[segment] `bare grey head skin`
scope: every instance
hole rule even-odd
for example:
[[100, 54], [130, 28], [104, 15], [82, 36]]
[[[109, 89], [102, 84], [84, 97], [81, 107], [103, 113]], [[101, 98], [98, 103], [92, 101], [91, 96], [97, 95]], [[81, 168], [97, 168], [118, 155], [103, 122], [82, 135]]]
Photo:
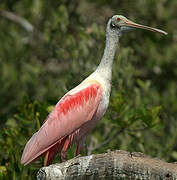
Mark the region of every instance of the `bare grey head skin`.
[[146, 26], [139, 24], [135, 23], [132, 21], [121, 15], [114, 15], [113, 17], [109, 19], [107, 26], [107, 33], [111, 35], [113, 35], [114, 34], [119, 36], [119, 37], [124, 33], [132, 30], [141, 29], [148, 30], [154, 32], [160, 33], [166, 35], [168, 34], [165, 31], [158, 29], [147, 26]]
[[141, 29], [159, 33], [164, 35], [168, 35], [167, 34], [165, 31], [158, 29], [142, 25], [135, 23], [132, 21], [121, 15], [115, 15], [111, 18], [110, 18], [107, 24], [106, 33], [106, 45], [104, 50], [104, 54], [100, 63], [100, 64], [97, 69], [96, 72], [99, 72], [103, 78], [109, 81], [111, 81], [112, 75], [112, 65], [115, 54], [117, 48], [118, 40], [119, 42], [119, 37], [126, 32], [130, 31], [131, 30]]

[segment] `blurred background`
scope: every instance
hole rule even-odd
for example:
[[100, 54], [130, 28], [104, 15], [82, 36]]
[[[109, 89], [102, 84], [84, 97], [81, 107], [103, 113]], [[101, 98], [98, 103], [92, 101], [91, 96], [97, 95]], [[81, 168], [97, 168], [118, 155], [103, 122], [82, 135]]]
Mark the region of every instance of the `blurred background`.
[[[20, 162], [22, 152], [26, 143], [35, 131], [37, 131], [48, 114], [60, 98], [69, 90], [76, 86], [86, 77], [95, 70], [103, 54], [105, 43], [105, 29], [107, 21], [113, 14], [121, 14], [136, 22], [150, 26], [160, 28], [168, 32], [168, 36], [140, 30], [125, 34], [120, 41], [115, 58], [113, 69], [113, 75], [111, 99], [109, 107], [105, 116], [98, 124], [92, 135], [88, 137], [87, 146], [82, 155], [94, 153], [105, 153], [108, 149], [113, 150], [118, 149], [130, 151], [140, 151], [150, 156], [160, 158], [169, 162], [177, 161], [177, 46], [177, 0], [149, 0], [145, 1], [139, 0], [130, 1], [120, 0], [55, 0], [51, 1], [43, 0], [1, 0], [0, 7], [0, 179], [35, 179], [36, 173], [42, 165], [42, 158], [30, 165], [24, 167]], [[75, 149], [74, 144], [68, 153], [68, 158], [73, 158]], [[60, 162], [58, 155], [53, 162]]]

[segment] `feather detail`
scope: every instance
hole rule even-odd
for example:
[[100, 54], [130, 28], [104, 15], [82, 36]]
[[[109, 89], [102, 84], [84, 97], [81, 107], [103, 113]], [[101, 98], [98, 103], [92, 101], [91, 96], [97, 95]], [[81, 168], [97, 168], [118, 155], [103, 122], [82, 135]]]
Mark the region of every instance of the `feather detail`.
[[[66, 137], [70, 135], [78, 129], [85, 123], [92, 119], [92, 117], [97, 109], [101, 99], [102, 93], [102, 89], [99, 84], [94, 83], [76, 92], [71, 95], [68, 93], [59, 101], [51, 113], [50, 113], [45, 122], [41, 127], [39, 131], [35, 133], [26, 145], [21, 159], [21, 163], [26, 165], [33, 161], [44, 153], [49, 152], [46, 156], [47, 156], [46, 165], [57, 152], [63, 148], [63, 144], [67, 139]], [[72, 142], [68, 143], [71, 144]], [[74, 137], [71, 138], [74, 139]]]

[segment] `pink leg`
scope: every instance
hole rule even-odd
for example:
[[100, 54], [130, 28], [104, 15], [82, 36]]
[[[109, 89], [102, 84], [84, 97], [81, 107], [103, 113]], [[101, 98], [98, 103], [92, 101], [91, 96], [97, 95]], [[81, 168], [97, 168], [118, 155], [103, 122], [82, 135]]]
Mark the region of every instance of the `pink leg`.
[[83, 148], [83, 144], [84, 143], [80, 142], [77, 144], [76, 155], [76, 156], [80, 155], [81, 152]]
[[57, 154], [59, 150], [58, 146], [61, 144], [56, 144], [55, 146], [50, 149], [45, 153], [44, 162], [44, 166], [48, 166], [51, 162], [51, 161]]
[[65, 142], [65, 139], [63, 139], [60, 141], [55, 145], [48, 150], [45, 154], [44, 162], [44, 166], [48, 166], [49, 165], [51, 161], [63, 147]]
[[68, 148], [70, 144], [70, 139], [68, 138], [67, 137], [64, 143], [63, 147], [61, 151], [61, 161], [64, 162], [66, 161], [66, 153]]

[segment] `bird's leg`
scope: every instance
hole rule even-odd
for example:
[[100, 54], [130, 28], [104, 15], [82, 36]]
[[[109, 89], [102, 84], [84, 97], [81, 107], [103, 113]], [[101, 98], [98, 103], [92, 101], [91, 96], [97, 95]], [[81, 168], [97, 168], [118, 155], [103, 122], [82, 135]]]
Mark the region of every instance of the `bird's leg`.
[[49, 151], [47, 151], [44, 158], [44, 167], [47, 166], [48, 162]]
[[55, 157], [59, 150], [61, 145], [61, 142], [58, 142], [57, 144], [52, 147], [45, 153], [44, 162], [44, 166], [48, 166], [53, 158]]
[[80, 154], [83, 148], [83, 144], [82, 143], [78, 143], [77, 145], [76, 154], [75, 153], [76, 157], [80, 156]]
[[61, 161], [64, 162], [66, 161], [66, 153], [68, 148], [70, 144], [70, 139], [68, 138], [67, 137], [62, 148], [61, 153]]

